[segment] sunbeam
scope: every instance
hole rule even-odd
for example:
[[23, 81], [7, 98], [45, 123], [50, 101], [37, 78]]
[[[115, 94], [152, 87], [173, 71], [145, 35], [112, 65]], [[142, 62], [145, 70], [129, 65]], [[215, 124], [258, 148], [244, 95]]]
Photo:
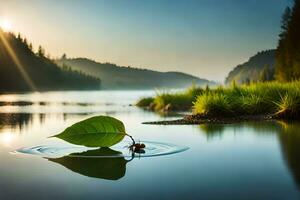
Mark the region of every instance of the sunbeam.
[[21, 62], [15, 53], [13, 49], [9, 43], [6, 39], [2, 32], [0, 30], [0, 39], [4, 46], [7, 50], [9, 54], [9, 55], [13, 61], [16, 65], [18, 69], [21, 73], [22, 76], [30, 88], [31, 90], [36, 91], [36, 87], [32, 80], [31, 79], [28, 75], [23, 66]]

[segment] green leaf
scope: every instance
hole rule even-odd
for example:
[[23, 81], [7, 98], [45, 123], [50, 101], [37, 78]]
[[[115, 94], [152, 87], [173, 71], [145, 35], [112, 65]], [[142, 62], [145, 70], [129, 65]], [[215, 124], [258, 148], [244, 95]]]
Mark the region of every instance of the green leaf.
[[83, 145], [89, 147], [109, 147], [120, 142], [124, 138], [126, 134], [124, 124], [120, 121], [114, 118], [106, 116], [97, 116], [78, 122], [71, 126], [66, 129], [61, 133], [57, 135], [53, 136], [64, 140], [70, 143], [78, 145]]
[[[85, 152], [79, 153], [73, 153], [69, 155], [59, 158], [47, 158], [48, 160], [59, 164], [63, 166], [72, 171], [85, 176], [96, 178], [111, 180], [117, 180], [121, 178], [125, 175], [127, 162], [122, 155], [122, 153], [105, 147], [106, 148], [102, 148], [94, 150], [89, 150]], [[113, 157], [114, 156], [121, 156], [119, 157]], [[111, 157], [105, 157], [110, 155]], [[96, 156], [102, 156], [101, 157]]]

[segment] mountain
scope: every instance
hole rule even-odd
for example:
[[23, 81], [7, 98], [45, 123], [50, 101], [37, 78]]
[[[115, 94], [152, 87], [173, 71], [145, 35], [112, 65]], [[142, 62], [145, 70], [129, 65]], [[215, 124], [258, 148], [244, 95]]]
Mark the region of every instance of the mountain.
[[160, 72], [151, 70], [134, 68], [130, 67], [118, 66], [114, 64], [108, 63], [100, 63], [89, 59], [83, 58], [78, 58], [68, 59], [64, 57], [59, 60], [55, 62], [63, 68], [67, 68], [69, 67], [74, 70], [79, 70], [87, 74], [95, 76], [101, 80], [103, 90], [104, 89], [143, 89], [166, 88], [182, 88], [190, 86], [193, 83], [199, 85], [214, 84], [207, 80], [183, 73], [177, 72]]
[[252, 57], [246, 62], [235, 67], [228, 75], [225, 81], [228, 84], [234, 81], [238, 84], [261, 81], [272, 80], [274, 76], [275, 64], [275, 58], [276, 50], [267, 50], [258, 53]]
[[21, 37], [20, 35], [16, 36], [12, 33], [3, 32], [0, 28], [0, 92], [34, 91], [51, 90], [72, 90], [95, 89], [100, 89], [100, 80], [91, 76], [89, 76], [77, 71], [67, 69], [63, 69], [59, 67], [51, 60], [44, 56], [44, 51], [40, 46], [38, 54], [35, 54], [32, 50], [32, 45], [27, 43], [27, 40]]

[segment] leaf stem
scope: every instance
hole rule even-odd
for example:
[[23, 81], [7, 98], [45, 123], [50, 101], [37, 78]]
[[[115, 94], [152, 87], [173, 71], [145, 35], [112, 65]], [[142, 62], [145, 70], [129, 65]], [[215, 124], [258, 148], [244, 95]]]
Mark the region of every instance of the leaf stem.
[[129, 137], [130, 137], [133, 143], [133, 145], [135, 145], [135, 141], [133, 137], [131, 135], [127, 134], [125, 134]]

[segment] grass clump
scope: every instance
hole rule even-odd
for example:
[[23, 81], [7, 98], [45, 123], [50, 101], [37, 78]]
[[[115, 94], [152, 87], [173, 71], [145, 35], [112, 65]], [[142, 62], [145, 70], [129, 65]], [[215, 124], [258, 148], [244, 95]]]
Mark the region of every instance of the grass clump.
[[194, 104], [193, 109], [194, 114], [203, 114], [211, 116], [230, 116], [253, 115], [272, 115], [286, 118], [299, 117], [300, 107], [300, 82], [285, 83], [272, 82], [264, 83], [259, 83], [239, 86], [235, 85], [226, 88], [222, 87], [207, 90], [204, 94], [198, 96]]
[[138, 101], [136, 104], [136, 106], [141, 107], [148, 107], [152, 104], [150, 103], [153, 103], [154, 99], [153, 97], [144, 97], [146, 98], [142, 98], [139, 100]]
[[194, 85], [191, 86], [191, 87], [183, 91], [170, 93], [172, 92], [162, 92], [158, 91], [156, 94], [154, 98], [143, 98], [138, 101], [136, 105], [140, 107], [147, 107], [152, 110], [159, 111], [182, 111], [191, 110], [193, 103], [197, 97], [198, 96], [202, 94], [204, 90], [201, 88]]
[[299, 118], [300, 114], [300, 92], [298, 91], [295, 91], [287, 93], [285, 95], [280, 98], [280, 101], [276, 103], [278, 107], [278, 109], [275, 115], [281, 118], [295, 118], [295, 117]]
[[206, 87], [205, 89], [193, 86], [182, 92], [168, 93], [157, 93], [155, 97], [142, 99], [138, 102], [138, 106], [145, 105], [156, 111], [165, 111], [192, 110], [195, 115], [203, 115], [217, 117], [221, 117], [233, 116], [235, 117], [251, 115], [268, 115], [280, 118], [300, 118], [300, 81], [293, 82], [285, 83], [273, 82], [255, 83], [248, 85], [243, 85], [239, 86], [235, 84], [227, 87], [220, 86], [215, 88]]
[[210, 92], [199, 96], [194, 104], [194, 111], [195, 113], [199, 113], [207, 115], [212, 115], [216, 114], [221, 115], [228, 115], [232, 114], [231, 104], [230, 103], [228, 98], [225, 94], [217, 93], [215, 94]]
[[163, 93], [157, 95], [154, 100], [154, 109], [158, 111], [161, 110], [165, 109], [166, 110], [188, 110], [193, 104], [192, 105], [192, 100], [190, 96], [183, 93], [177, 93], [171, 94], [167, 93]]
[[239, 108], [235, 109], [237, 110], [236, 112], [240, 111], [240, 114], [247, 114], [252, 115], [264, 113], [268, 111], [268, 107], [269, 107], [267, 103], [264, 98], [255, 94], [251, 94], [249, 95], [240, 97], [239, 100], [240, 101]]

